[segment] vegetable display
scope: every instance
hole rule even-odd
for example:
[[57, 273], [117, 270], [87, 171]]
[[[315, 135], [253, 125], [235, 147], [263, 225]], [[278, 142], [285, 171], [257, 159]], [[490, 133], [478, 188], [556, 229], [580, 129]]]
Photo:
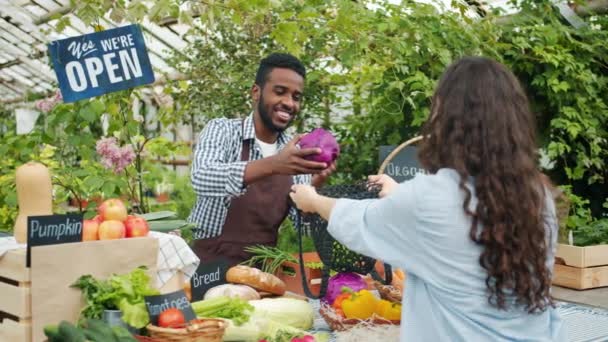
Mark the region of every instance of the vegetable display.
[[369, 318], [374, 314], [378, 300], [372, 293], [367, 290], [362, 290], [352, 294], [349, 298], [343, 300], [341, 306], [343, 312], [346, 318], [355, 318], [363, 320]]
[[230, 298], [223, 296], [191, 303], [193, 309], [198, 318], [223, 318], [232, 320], [237, 326], [247, 322], [255, 308], [246, 301], [239, 298]]
[[166, 328], [178, 327], [179, 326], [185, 324], [185, 318], [183, 313], [179, 309], [175, 308], [169, 308], [160, 313], [158, 320], [158, 326]]
[[98, 342], [135, 342], [137, 341], [128, 330], [122, 327], [118, 326], [111, 327], [106, 323], [100, 320], [92, 319], [87, 319], [82, 322], [82, 326], [78, 327], [66, 321], [62, 321], [57, 325], [48, 325], [44, 327], [44, 332], [49, 342], [83, 342], [87, 341]]
[[312, 328], [314, 319], [314, 312], [312, 306], [307, 302], [302, 300], [289, 298], [265, 298], [267, 299], [256, 300], [248, 302], [255, 308], [256, 313], [260, 314], [267, 318], [299, 329], [306, 330]]
[[155, 289], [150, 286], [150, 278], [146, 273], [145, 269], [140, 267], [129, 273], [124, 275], [114, 275], [106, 280], [100, 280], [96, 279], [90, 275], [82, 275], [72, 286], [81, 290], [85, 298], [86, 304], [81, 311], [81, 320], [88, 318], [101, 319], [104, 310], [119, 310], [123, 313], [122, 320], [129, 325], [136, 328], [142, 328], [149, 323], [149, 316], [145, 304], [144, 297], [159, 294], [158, 290]]
[[298, 262], [293, 255], [277, 248], [261, 245], [257, 245], [253, 246], [244, 247], [245, 252], [252, 254], [251, 258], [242, 263], [244, 265], [255, 267], [259, 265], [260, 269], [264, 272], [275, 274], [277, 270], [283, 262], [287, 261], [295, 263], [299, 263]]
[[343, 291], [344, 287], [351, 289], [353, 291], [358, 291], [367, 288], [367, 284], [363, 278], [359, 274], [346, 272], [344, 273], [339, 273], [333, 276], [329, 279], [328, 284], [326, 295], [323, 297], [323, 301], [332, 304], [335, 300]]
[[321, 153], [304, 157], [307, 159], [319, 162], [323, 162], [329, 164], [336, 160], [340, 153], [340, 147], [334, 136], [329, 132], [321, 128], [317, 128], [312, 131], [301, 138], [298, 143], [301, 148], [321, 148]]
[[401, 304], [397, 303], [393, 303], [389, 301], [385, 300], [380, 300], [377, 304], [375, 313], [386, 319], [396, 321], [401, 320], [401, 310], [402, 312]]

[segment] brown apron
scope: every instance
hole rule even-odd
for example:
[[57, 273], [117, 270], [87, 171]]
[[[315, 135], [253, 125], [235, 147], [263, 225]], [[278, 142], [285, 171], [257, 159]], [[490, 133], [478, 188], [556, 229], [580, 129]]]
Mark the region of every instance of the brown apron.
[[[277, 241], [278, 229], [288, 213], [289, 207], [288, 198], [292, 183], [292, 177], [287, 175], [275, 175], [261, 179], [247, 186], [247, 190], [244, 194], [231, 200], [226, 219], [221, 233], [217, 237], [195, 240], [193, 249], [203, 264], [221, 258], [227, 259], [230, 265], [235, 265], [252, 257], [242, 249], [246, 247], [258, 244], [275, 246]], [[241, 154], [241, 161], [249, 161], [250, 139], [244, 140]]]

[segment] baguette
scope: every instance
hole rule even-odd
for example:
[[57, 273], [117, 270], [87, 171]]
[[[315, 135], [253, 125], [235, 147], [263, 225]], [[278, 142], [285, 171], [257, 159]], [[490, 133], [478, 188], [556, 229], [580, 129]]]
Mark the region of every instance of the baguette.
[[227, 282], [247, 285], [259, 291], [268, 292], [277, 295], [283, 295], [286, 290], [286, 286], [284, 282], [272, 274], [264, 272], [258, 269], [242, 265], [237, 265], [229, 269], [226, 274], [226, 278]]

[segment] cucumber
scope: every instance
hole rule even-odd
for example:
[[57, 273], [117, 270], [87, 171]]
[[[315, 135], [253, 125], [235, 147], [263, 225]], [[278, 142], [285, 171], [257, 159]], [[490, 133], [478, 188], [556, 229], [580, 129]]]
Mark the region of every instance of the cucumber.
[[48, 325], [44, 327], [44, 333], [47, 337], [49, 341], [50, 342], [55, 342], [60, 341], [60, 336], [59, 329], [58, 325]]
[[100, 320], [94, 319], [88, 319], [86, 322], [86, 326], [90, 336], [92, 336], [88, 338], [96, 342], [116, 342], [117, 340], [111, 327], [106, 323]]
[[82, 330], [81, 330], [72, 324], [66, 321], [61, 321], [58, 328], [61, 340], [65, 342], [85, 342], [86, 338]]

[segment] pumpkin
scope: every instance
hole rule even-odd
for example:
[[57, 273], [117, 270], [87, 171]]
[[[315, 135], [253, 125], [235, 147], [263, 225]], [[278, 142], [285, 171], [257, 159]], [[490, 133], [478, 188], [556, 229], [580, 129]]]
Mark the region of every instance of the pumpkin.
[[17, 168], [15, 178], [19, 211], [14, 228], [14, 237], [18, 243], [27, 243], [27, 216], [33, 216], [52, 215], [52, 189], [51, 176], [47, 167], [41, 163], [33, 162], [29, 162]]

